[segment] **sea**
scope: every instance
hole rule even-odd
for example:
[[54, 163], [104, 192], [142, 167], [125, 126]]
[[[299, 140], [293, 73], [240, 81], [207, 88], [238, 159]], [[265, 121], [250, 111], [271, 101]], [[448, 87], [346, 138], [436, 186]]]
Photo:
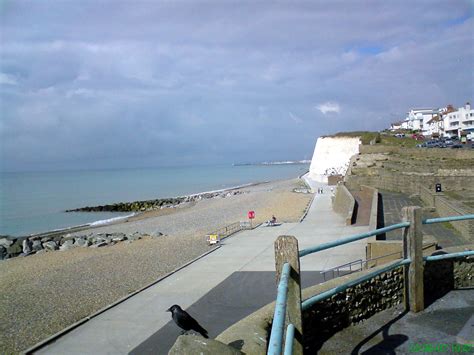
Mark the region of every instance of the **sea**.
[[0, 172], [0, 235], [23, 236], [87, 224], [101, 224], [125, 217], [131, 213], [89, 212], [65, 212], [65, 210], [88, 206], [180, 196], [241, 186], [246, 184], [292, 178], [302, 175], [309, 169], [309, 164], [280, 164], [276, 165], [246, 165], [240, 166], [226, 165], [148, 168], [130, 169], [30, 172]]

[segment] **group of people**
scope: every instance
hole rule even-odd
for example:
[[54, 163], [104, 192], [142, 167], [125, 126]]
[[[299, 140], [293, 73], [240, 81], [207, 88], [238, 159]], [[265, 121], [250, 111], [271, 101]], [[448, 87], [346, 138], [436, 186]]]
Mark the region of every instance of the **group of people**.
[[319, 194], [323, 194], [324, 191], [322, 187], [321, 187], [317, 189], [317, 193]]

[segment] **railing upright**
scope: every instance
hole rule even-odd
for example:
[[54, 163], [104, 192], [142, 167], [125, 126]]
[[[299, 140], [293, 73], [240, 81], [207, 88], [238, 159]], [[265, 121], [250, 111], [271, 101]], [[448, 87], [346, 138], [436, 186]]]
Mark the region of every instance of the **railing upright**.
[[403, 247], [404, 259], [411, 259], [410, 265], [405, 266], [404, 273], [405, 287], [404, 287], [405, 309], [414, 312], [421, 312], [424, 308], [424, 296], [423, 273], [424, 268], [423, 263], [423, 245], [422, 222], [422, 209], [416, 206], [402, 207], [402, 214], [404, 222], [409, 222], [409, 226], [404, 228], [403, 233]]
[[284, 264], [287, 263], [290, 265], [290, 274], [288, 280], [288, 295], [286, 313], [286, 324], [293, 324], [294, 328], [294, 340], [292, 349], [294, 354], [299, 355], [303, 354], [303, 329], [302, 324], [301, 297], [300, 268], [298, 242], [294, 236], [279, 236], [275, 242], [275, 259], [277, 275], [277, 283], [279, 282], [281, 270]]

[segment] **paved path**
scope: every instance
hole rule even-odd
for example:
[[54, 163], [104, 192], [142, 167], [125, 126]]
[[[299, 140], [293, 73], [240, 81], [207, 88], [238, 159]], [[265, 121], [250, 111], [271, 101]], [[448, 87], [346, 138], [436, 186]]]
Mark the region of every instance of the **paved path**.
[[[422, 202], [418, 199], [411, 198], [405, 194], [401, 193], [386, 191], [381, 191], [384, 215], [384, 224], [387, 226], [398, 223], [402, 221], [402, 208], [406, 206], [423, 206]], [[448, 247], [469, 244], [469, 242], [464, 239], [460, 233], [456, 231], [453, 227], [449, 228], [446, 223], [435, 223], [437, 224], [423, 225], [423, 233], [426, 235], [433, 235], [441, 247]], [[386, 233], [387, 240], [402, 240], [402, 230], [397, 230]], [[428, 213], [427, 211], [423, 218], [439, 217], [434, 213]]]
[[[345, 227], [344, 218], [334, 213], [331, 207], [331, 192], [326, 185], [324, 194], [316, 194], [307, 216], [302, 223], [286, 223], [280, 226], [270, 227], [260, 227], [250, 231], [241, 232], [222, 242], [222, 247], [203, 258], [182, 269], [162, 281], [88, 321], [37, 352], [44, 354], [86, 354], [166, 353], [179, 333], [178, 328], [170, 323], [170, 314], [164, 311], [175, 303], [188, 310], [209, 328], [210, 336], [215, 336], [229, 326], [212, 327], [212, 319], [208, 317], [204, 320], [202, 317], [212, 315], [216, 318], [222, 318], [222, 312], [234, 307], [234, 321], [242, 318], [255, 309], [260, 307], [269, 300], [262, 295], [269, 292], [269, 275], [273, 278], [274, 266], [274, 240], [280, 235], [293, 235], [298, 238], [300, 249], [341, 238], [350, 235], [367, 231], [369, 226]], [[365, 257], [365, 241], [360, 241], [302, 258], [301, 267], [304, 272], [315, 280], [319, 271]], [[174, 327], [174, 333], [160, 332], [164, 327]], [[153, 344], [166, 344], [161, 349], [153, 349]], [[214, 289], [221, 296], [212, 298], [210, 295]], [[272, 293], [276, 295], [276, 285]], [[248, 305], [246, 300], [254, 300]], [[231, 304], [224, 301], [232, 300]]]

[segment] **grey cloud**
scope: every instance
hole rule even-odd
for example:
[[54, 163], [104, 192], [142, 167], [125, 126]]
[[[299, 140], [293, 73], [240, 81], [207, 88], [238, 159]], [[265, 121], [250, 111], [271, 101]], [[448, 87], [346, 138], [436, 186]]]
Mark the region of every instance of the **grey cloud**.
[[[65, 167], [138, 166], [200, 162], [228, 162], [248, 160], [251, 152], [254, 160], [297, 159], [310, 155], [317, 135], [351, 129], [380, 129], [413, 106], [454, 104], [459, 105], [472, 98], [473, 49], [472, 44], [473, 22], [468, 1], [407, 2], [347, 1], [302, 3], [239, 2], [59, 1], [55, 2], [17, 1], [6, 4], [0, 23], [2, 34], [0, 92], [2, 102], [0, 132], [3, 169], [26, 169], [32, 166]], [[314, 108], [317, 104], [336, 101], [342, 108], [335, 121]]]

